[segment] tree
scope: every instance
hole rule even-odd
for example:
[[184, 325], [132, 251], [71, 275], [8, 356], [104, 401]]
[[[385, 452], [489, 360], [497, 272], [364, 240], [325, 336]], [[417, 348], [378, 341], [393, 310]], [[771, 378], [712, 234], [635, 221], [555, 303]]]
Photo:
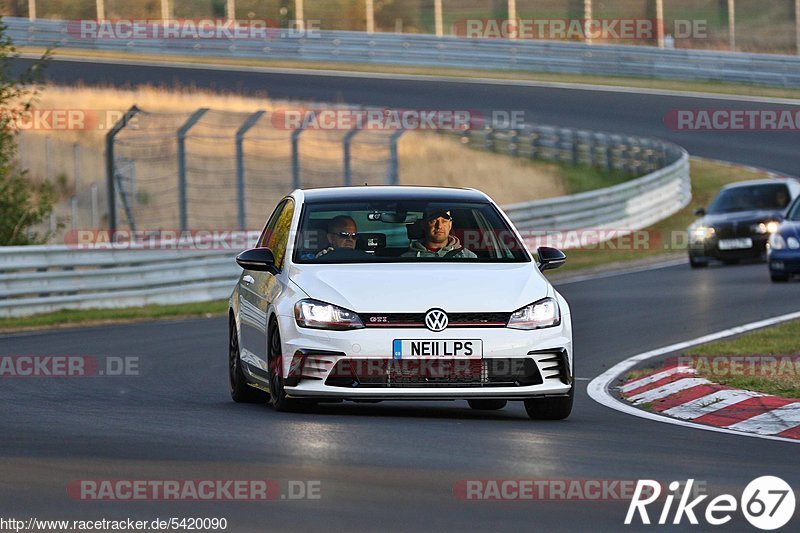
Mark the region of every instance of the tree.
[[52, 211], [56, 198], [55, 190], [50, 183], [34, 183], [16, 161], [18, 132], [16, 128], [17, 120], [23, 113], [28, 113], [32, 108], [34, 100], [41, 87], [41, 73], [51, 54], [50, 50], [21, 73], [13, 61], [19, 57], [17, 51], [6, 32], [6, 26], [0, 17], [0, 246], [41, 243], [50, 235], [31, 233], [30, 228], [45, 221]]

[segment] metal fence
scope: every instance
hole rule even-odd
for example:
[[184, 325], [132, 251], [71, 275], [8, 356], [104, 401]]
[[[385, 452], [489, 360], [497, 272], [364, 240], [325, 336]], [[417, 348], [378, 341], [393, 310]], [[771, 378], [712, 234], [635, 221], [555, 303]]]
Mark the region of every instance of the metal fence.
[[[0, 316], [19, 316], [68, 308], [120, 307], [215, 300], [227, 297], [239, 271], [230, 249], [172, 251], [141, 248], [114, 249], [110, 246], [85, 249], [61, 245], [0, 248]], [[512, 131], [483, 130], [457, 133], [464, 141], [478, 148], [508, 153], [520, 157], [596, 165], [645, 175], [613, 187], [574, 195], [510, 205], [505, 208], [515, 225], [530, 236], [533, 243], [540, 234], [560, 230], [613, 228], [616, 235], [646, 227], [669, 216], [686, 206], [691, 198], [689, 158], [685, 150], [667, 142], [551, 127], [541, 126]], [[233, 184], [229, 183], [216, 194], [208, 195], [206, 202], [219, 202]], [[200, 215], [213, 220], [213, 210], [204, 204]], [[175, 174], [169, 171], [161, 178], [175, 184]], [[250, 232], [243, 237], [251, 245], [258, 232]], [[259, 213], [258, 225], [262, 225], [265, 214]], [[140, 130], [138, 134], [147, 138], [147, 130]], [[118, 161], [114, 170], [123, 172]], [[288, 183], [278, 186], [288, 191]]]
[[113, 231], [119, 227], [157, 229], [225, 228], [242, 230], [261, 227], [267, 215], [264, 211], [293, 189], [358, 184], [398, 184], [397, 143], [403, 131], [327, 130], [277, 127], [273, 118], [281, 113], [273, 110], [260, 110], [253, 113], [234, 113], [202, 108], [190, 113], [152, 113], [133, 107], [107, 135], [106, 152], [109, 226]]
[[581, 43], [503, 39], [473, 39], [392, 33], [370, 34], [360, 32], [320, 31], [300, 36], [288, 29], [275, 30], [267, 39], [157, 39], [149, 37], [127, 39], [111, 38], [82, 38], [69, 21], [23, 19], [9, 17], [4, 19], [10, 37], [17, 46], [52, 47], [160, 55], [288, 60], [299, 64], [305, 61], [431, 67], [463, 68], [473, 70], [494, 70], [559, 73], [685, 80], [734, 82], [786, 87], [800, 87], [800, 57], [795, 56], [694, 50], [658, 49], [650, 47], [617, 45], [589, 45]]

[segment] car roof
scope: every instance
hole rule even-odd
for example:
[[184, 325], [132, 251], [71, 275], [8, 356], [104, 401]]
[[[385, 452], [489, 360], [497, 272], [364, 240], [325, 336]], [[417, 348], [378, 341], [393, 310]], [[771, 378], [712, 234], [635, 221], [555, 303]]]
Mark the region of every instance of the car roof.
[[292, 194], [301, 195], [303, 203], [323, 203], [347, 200], [352, 201], [419, 200], [441, 202], [477, 202], [486, 203], [491, 202], [490, 198], [478, 190], [466, 188], [453, 188], [418, 186], [356, 186], [354, 187], [338, 187], [297, 190]]
[[760, 179], [737, 182], [725, 185], [722, 189], [730, 189], [750, 186], [784, 184], [788, 185], [791, 183], [798, 184], [797, 180], [790, 178], [766, 178], [764, 179]]

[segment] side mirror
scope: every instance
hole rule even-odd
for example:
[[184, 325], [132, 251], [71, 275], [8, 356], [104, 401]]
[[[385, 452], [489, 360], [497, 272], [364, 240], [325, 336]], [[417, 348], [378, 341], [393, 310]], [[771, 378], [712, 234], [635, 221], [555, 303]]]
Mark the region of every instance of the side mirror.
[[539, 270], [542, 271], [555, 269], [561, 267], [566, 261], [566, 255], [559, 249], [547, 247], [539, 247], [537, 250], [537, 254], [539, 258]]
[[704, 208], [700, 207], [694, 210], [694, 215], [700, 217], [704, 216], [706, 215], [706, 211]]
[[277, 269], [275, 266], [275, 260], [273, 252], [268, 248], [253, 248], [240, 253], [236, 258], [236, 260], [240, 267], [246, 270], [255, 271], [277, 273]]

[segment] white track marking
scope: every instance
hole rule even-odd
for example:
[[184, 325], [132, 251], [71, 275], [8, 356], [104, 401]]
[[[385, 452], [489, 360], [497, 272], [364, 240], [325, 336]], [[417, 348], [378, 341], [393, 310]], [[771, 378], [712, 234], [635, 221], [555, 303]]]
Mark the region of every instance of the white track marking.
[[795, 312], [728, 329], [715, 333], [653, 350], [628, 358], [613, 366], [592, 380], [588, 386], [587, 391], [590, 397], [602, 405], [621, 412], [642, 418], [669, 424], [714, 432], [787, 442], [798, 444], [798, 440], [770, 435], [762, 435], [754, 433], [746, 433], [727, 428], [723, 428], [699, 424], [683, 420], [668, 417], [642, 410], [618, 399], [610, 393], [609, 389], [614, 382], [622, 375], [639, 364], [650, 359], [698, 345], [796, 319], [800, 319], [800, 312]]
[[654, 388], [636, 395], [630, 397], [627, 399], [635, 404], [648, 403], [697, 386], [702, 385], [711, 384], [709, 380], [702, 378], [683, 378], [659, 387]]
[[707, 414], [715, 412], [748, 399], [755, 397], [763, 396], [763, 394], [750, 391], [738, 390], [720, 390], [700, 398], [669, 409], [662, 412], [663, 414], [677, 418], [689, 420], [695, 419]]
[[676, 366], [671, 368], [631, 382], [627, 383], [620, 388], [621, 392], [626, 393], [671, 376], [677, 373], [686, 374], [692, 374], [696, 373], [696, 370], [690, 367], [684, 366]]
[[728, 426], [729, 429], [751, 432], [761, 435], [774, 435], [800, 425], [800, 403], [794, 403], [773, 409], [767, 412]]

